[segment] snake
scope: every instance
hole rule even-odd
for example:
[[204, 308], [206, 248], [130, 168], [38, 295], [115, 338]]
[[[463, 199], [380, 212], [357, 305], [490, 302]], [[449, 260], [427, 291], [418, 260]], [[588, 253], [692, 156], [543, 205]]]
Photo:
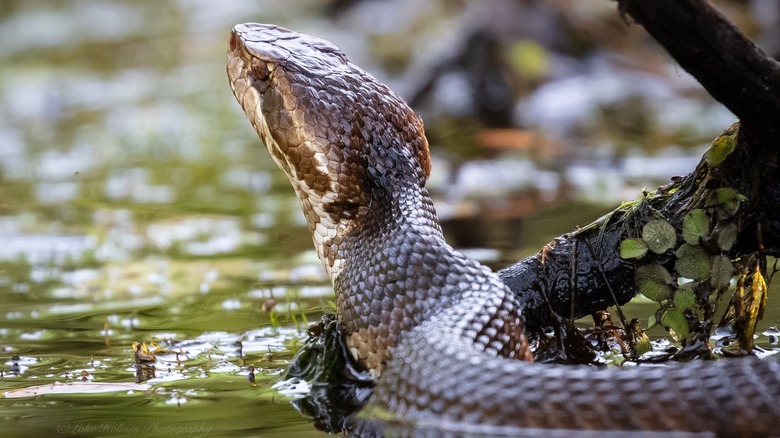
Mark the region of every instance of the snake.
[[644, 431], [704, 432], [725, 436], [762, 436], [780, 433], [780, 362], [755, 357], [631, 367], [595, 367], [533, 363], [523, 320], [523, 303], [491, 270], [454, 249], [445, 241], [426, 182], [431, 170], [431, 157], [422, 119], [386, 85], [350, 61], [340, 49], [328, 41], [270, 24], [247, 23], [234, 26], [229, 39], [226, 70], [234, 95], [274, 161], [289, 180], [299, 200], [317, 253], [333, 285], [339, 320], [351, 355], [376, 381], [367, 410], [377, 416], [389, 416], [402, 423], [457, 433], [520, 435], [524, 431]]

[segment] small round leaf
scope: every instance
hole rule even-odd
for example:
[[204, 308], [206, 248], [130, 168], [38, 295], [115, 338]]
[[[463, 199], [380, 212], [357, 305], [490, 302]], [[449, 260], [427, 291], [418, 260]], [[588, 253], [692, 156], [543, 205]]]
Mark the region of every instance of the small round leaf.
[[736, 242], [738, 233], [737, 232], [737, 225], [733, 223], [729, 223], [722, 226], [718, 227], [717, 243], [719, 248], [723, 251], [729, 251]]
[[717, 207], [718, 219], [726, 219], [731, 217], [736, 213], [743, 198], [733, 189], [729, 187], [725, 187], [721, 188], [715, 189], [709, 194], [706, 204], [708, 206]]
[[672, 280], [672, 276], [663, 266], [654, 264], [640, 266], [636, 271], [634, 276], [635, 282], [639, 289], [639, 292], [649, 299], [653, 301], [659, 302], [669, 298], [672, 290], [670, 284]]
[[642, 239], [636, 238], [630, 238], [622, 241], [620, 245], [620, 257], [624, 259], [637, 258], [637, 259], [643, 257], [647, 253], [648, 247]]
[[683, 311], [678, 308], [669, 308], [664, 313], [661, 319], [661, 325], [666, 328], [675, 340], [680, 341], [688, 336], [689, 330], [687, 321], [683, 313]]
[[721, 255], [712, 258], [712, 263], [710, 283], [713, 288], [718, 289], [728, 286], [735, 272], [735, 270], [731, 261], [728, 257]]
[[684, 217], [682, 235], [685, 241], [690, 244], [699, 244], [699, 239], [705, 236], [709, 233], [710, 223], [710, 218], [703, 209], [695, 209], [691, 211]]
[[677, 260], [675, 264], [675, 270], [682, 276], [694, 280], [702, 280], [710, 276], [710, 258], [706, 251], [698, 245], [693, 245], [685, 243], [676, 252]]
[[658, 323], [657, 319], [655, 314], [653, 314], [648, 317], [648, 323], [647, 328], [648, 330], [654, 328]]
[[673, 226], [664, 220], [652, 220], [645, 224], [642, 231], [642, 238], [645, 242], [650, 250], [657, 254], [661, 254], [672, 248], [676, 244], [677, 236], [676, 232]]
[[695, 294], [693, 288], [694, 282], [689, 282], [682, 285], [676, 290], [674, 295], [673, 302], [675, 307], [681, 310], [689, 310], [694, 308], [695, 304]]

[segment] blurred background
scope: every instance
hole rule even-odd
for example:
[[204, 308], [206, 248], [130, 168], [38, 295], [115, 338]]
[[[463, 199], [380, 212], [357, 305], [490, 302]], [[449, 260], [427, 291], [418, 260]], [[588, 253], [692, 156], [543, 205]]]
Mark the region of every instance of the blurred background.
[[[212, 434], [309, 436], [316, 431], [272, 385], [277, 384], [307, 325], [332, 306], [332, 291], [314, 252], [297, 202], [284, 176], [277, 170], [230, 92], [224, 71], [226, 43], [232, 25], [246, 21], [271, 22], [332, 41], [355, 62], [400, 93], [424, 118], [435, 166], [429, 184], [448, 239], [455, 246], [496, 269], [535, 252], [552, 237], [588, 223], [620, 203], [692, 170], [711, 140], [734, 121], [734, 116], [715, 102], [637, 26], [622, 21], [615, 2], [560, 0], [365, 0], [235, 1], [5, 0], [0, 7], [0, 390], [84, 379], [103, 382], [135, 381], [132, 342], [156, 342], [169, 351], [159, 353], [153, 391], [131, 395], [51, 395], [38, 398], [0, 399], [0, 432], [7, 436], [65, 433], [82, 436], [162, 433], [163, 428], [205, 427]], [[715, 0], [715, 4], [768, 53], [780, 56], [780, 4], [774, 0]], [[257, 370], [255, 385], [245, 380], [250, 364]], [[294, 395], [300, 388], [286, 386], [281, 392]], [[765, 318], [764, 329], [780, 311]]]

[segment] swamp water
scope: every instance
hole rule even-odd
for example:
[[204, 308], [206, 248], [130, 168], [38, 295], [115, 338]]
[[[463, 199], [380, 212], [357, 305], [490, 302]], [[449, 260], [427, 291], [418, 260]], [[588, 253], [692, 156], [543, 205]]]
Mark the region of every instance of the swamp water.
[[[134, 343], [159, 345], [155, 374], [146, 388], [100, 393], [78, 392], [0, 399], [0, 436], [313, 436], [322, 435], [290, 405], [290, 398], [275, 389], [309, 324], [332, 307], [332, 291], [313, 250], [296, 201], [281, 173], [276, 170], [232, 98], [224, 73], [224, 48], [231, 25], [248, 20], [282, 20], [288, 13], [274, 1], [252, 6], [236, 2], [172, 2], [161, 8], [154, 2], [6, 2], [0, 10], [0, 342], [0, 392], [60, 382], [134, 383], [137, 370]], [[497, 266], [535, 250], [552, 237], [600, 216], [607, 206], [566, 205], [542, 210], [520, 221], [498, 221], [507, 231], [469, 254]], [[769, 299], [771, 308], [758, 332], [780, 321], [780, 300]], [[451, 221], [444, 226], [457, 236], [471, 225]], [[253, 366], [255, 382], [247, 380]], [[441, 211], [454, 210], [444, 202]], [[757, 341], [767, 347], [769, 338]]]

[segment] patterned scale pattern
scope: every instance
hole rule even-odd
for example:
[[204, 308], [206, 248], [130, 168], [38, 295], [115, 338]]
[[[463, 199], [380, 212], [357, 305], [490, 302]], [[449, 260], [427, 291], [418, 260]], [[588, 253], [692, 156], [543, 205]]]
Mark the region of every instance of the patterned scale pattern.
[[275, 161], [288, 177], [301, 202], [316, 250], [333, 281], [338, 310], [352, 355], [378, 379], [370, 409], [389, 410], [395, 417], [422, 427], [459, 432], [516, 434], [523, 431], [583, 429], [604, 430], [712, 431], [722, 435], [780, 435], [780, 362], [752, 359], [617, 369], [531, 364], [522, 318], [522, 305], [493, 272], [450, 248], [445, 242], [425, 185], [431, 165], [421, 119], [389, 88], [352, 63], [335, 45], [273, 25], [251, 23], [235, 26], [229, 44], [227, 70], [232, 90]]

